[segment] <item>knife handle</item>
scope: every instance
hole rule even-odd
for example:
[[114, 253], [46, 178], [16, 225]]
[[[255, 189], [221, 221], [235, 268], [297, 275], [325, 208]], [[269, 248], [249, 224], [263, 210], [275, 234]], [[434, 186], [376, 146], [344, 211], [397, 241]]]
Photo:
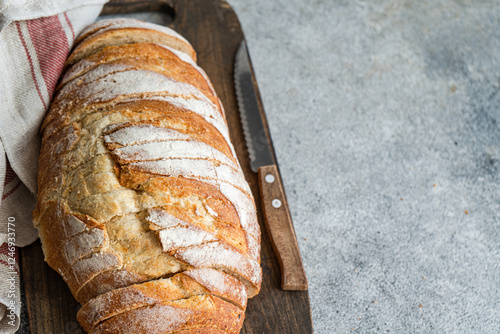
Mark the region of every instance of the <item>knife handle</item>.
[[308, 284], [303, 265], [297, 241], [284, 191], [276, 165], [262, 166], [258, 171], [260, 189], [267, 231], [270, 237], [273, 248], [281, 267], [281, 288], [284, 290], [307, 290]]

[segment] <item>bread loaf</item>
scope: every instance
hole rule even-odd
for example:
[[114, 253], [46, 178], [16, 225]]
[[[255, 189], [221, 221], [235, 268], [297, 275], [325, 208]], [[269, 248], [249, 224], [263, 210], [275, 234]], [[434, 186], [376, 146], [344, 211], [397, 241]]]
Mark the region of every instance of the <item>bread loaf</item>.
[[103, 20], [87, 28], [80, 36], [69, 58], [41, 132], [43, 136], [39, 167], [38, 201], [34, 216], [47, 263], [63, 277], [76, 300], [84, 305], [78, 313], [78, 320], [87, 333], [239, 333], [243, 322], [247, 299], [259, 293], [261, 281], [260, 254], [260, 234], [253, 198], [231, 144], [222, 106], [204, 71], [195, 64], [196, 54], [188, 42], [171, 29], [131, 19]]

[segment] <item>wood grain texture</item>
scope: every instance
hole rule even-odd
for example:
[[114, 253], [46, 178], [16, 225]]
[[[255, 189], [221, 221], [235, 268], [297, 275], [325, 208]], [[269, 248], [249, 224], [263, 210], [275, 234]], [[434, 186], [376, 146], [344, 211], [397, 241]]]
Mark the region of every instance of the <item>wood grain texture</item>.
[[32, 244], [21, 249], [22, 265], [22, 280], [25, 288], [26, 302], [26, 306], [28, 311], [31, 333], [39, 333], [43, 334], [47, 333], [82, 334], [86, 333], [80, 327], [76, 319], [76, 315], [81, 306], [73, 297], [68, 287], [58, 273], [52, 269], [45, 263], [39, 239]]
[[266, 229], [270, 237], [273, 248], [280, 264], [282, 274], [281, 279], [281, 286], [283, 290], [307, 290], [308, 284], [302, 261], [285, 194], [278, 170], [275, 165], [260, 167], [258, 173], [262, 205], [264, 212]]
[[[232, 8], [223, 0], [173, 0], [139, 1], [121, 0], [108, 3], [101, 14], [116, 14], [143, 11], [163, 11], [175, 18], [170, 27], [175, 29], [189, 41], [198, 53], [198, 63], [208, 74], [224, 106], [232, 140], [246, 177], [254, 194], [256, 203], [261, 203], [257, 174], [251, 171], [247, 152], [236, 103], [233, 79], [234, 58], [237, 48], [244, 37], [237, 17]], [[258, 204], [258, 217], [262, 232], [262, 242], [261, 263], [264, 277], [259, 295], [249, 300], [245, 321], [241, 333], [247, 334], [278, 333], [307, 334], [312, 332], [312, 325], [308, 291], [284, 291], [280, 289], [280, 267], [264, 225], [263, 211]], [[76, 314], [79, 308], [61, 277], [44, 262], [40, 244], [36, 243], [22, 250], [23, 281], [26, 291], [27, 305], [32, 333], [40, 334], [51, 333], [77, 334], [85, 332], [76, 324]], [[267, 132], [267, 124], [260, 100], [258, 95], [264, 123]], [[257, 94], [259, 89], [254, 81]]]

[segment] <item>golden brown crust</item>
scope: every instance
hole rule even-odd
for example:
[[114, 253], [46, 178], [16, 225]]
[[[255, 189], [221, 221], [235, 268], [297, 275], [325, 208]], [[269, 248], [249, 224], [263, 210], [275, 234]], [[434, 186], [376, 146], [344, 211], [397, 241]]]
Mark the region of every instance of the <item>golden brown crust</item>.
[[155, 333], [167, 334], [185, 330], [192, 331], [198, 329], [212, 328], [230, 334], [235, 334], [240, 332], [244, 319], [244, 311], [233, 305], [215, 296], [209, 295], [202, 295], [188, 298], [154, 304], [150, 306], [135, 308], [119, 314], [96, 325], [89, 333], [101, 334], [122, 333], [132, 334]]
[[102, 64], [119, 65], [127, 65], [139, 69], [155, 71], [180, 82], [187, 83], [197, 88], [219, 108], [219, 101], [209, 83], [205, 78], [202, 71], [192, 66], [194, 65], [183, 60], [171, 50], [157, 44], [149, 43], [137, 43], [118, 46], [109, 46], [104, 48], [100, 51], [86, 58], [71, 68], [62, 79], [59, 89], [69, 81], [74, 80]]
[[[138, 309], [123, 313], [103, 322], [95, 327], [91, 333], [100, 334], [122, 333], [133, 334], [154, 333], [168, 334], [177, 332], [180, 330], [187, 330], [191, 332], [195, 330], [209, 328], [217, 329], [224, 333], [233, 334], [239, 333], [243, 323], [245, 313], [233, 305], [222, 300], [214, 296], [206, 295], [204, 296], [195, 296], [185, 300], [180, 300]], [[143, 320], [148, 318], [148, 322]]]
[[166, 45], [189, 55], [191, 58], [196, 59], [194, 51], [183, 41], [176, 38], [176, 37], [167, 35], [163, 33], [147, 29], [135, 28], [125, 28], [123, 29], [107, 31], [94, 36], [92, 35], [80, 42], [75, 48], [66, 62], [65, 66], [72, 65], [85, 58], [101, 50], [106, 46], [117, 46], [126, 44], [141, 43], [157, 43], [162, 45]]
[[81, 286], [79, 290], [74, 293], [74, 297], [79, 303], [84, 304], [90, 300], [98, 296], [113, 290], [125, 287], [142, 282], [146, 281], [147, 277], [144, 275], [140, 275], [124, 268], [125, 269], [113, 269], [106, 271], [104, 271], [95, 276], [85, 284]]
[[[246, 253], [248, 248], [245, 238], [245, 232], [241, 227], [237, 213], [231, 203], [220, 192], [216, 187], [193, 179], [173, 177], [156, 177], [150, 174], [138, 172], [131, 172], [124, 167], [121, 168], [120, 179], [122, 184], [135, 189], [140, 189], [145, 192], [142, 194], [144, 202], [154, 201], [154, 206], [160, 208], [178, 219], [191, 223], [195, 226], [214, 234], [219, 238], [224, 240], [240, 250], [241, 252]], [[179, 205], [183, 198], [192, 198], [196, 197], [202, 202], [211, 208], [217, 215], [216, 219], [208, 225], [203, 224], [203, 221], [197, 213], [198, 207], [194, 206], [189, 208]], [[172, 201], [172, 197], [180, 201], [176, 203]]]
[[[213, 270], [195, 270], [178, 274], [170, 278], [143, 283], [111, 291], [91, 300], [82, 307], [78, 314], [78, 320], [84, 329], [90, 333], [106, 333], [112, 330], [119, 330], [123, 323], [130, 321], [129, 318], [136, 317], [138, 313], [145, 313], [155, 308], [166, 317], [170, 317], [170, 323], [167, 318], [165, 323], [154, 329], [164, 333], [184, 329], [194, 326], [202, 327], [206, 325], [231, 333], [238, 333], [241, 326], [241, 318], [246, 307], [246, 299], [245, 290], [241, 282], [226, 274]], [[239, 319], [218, 319], [213, 322], [214, 318], [221, 318], [235, 313]], [[138, 327], [129, 329], [138, 333], [146, 328]], [[203, 321], [199, 321], [193, 318], [199, 317]], [[213, 321], [206, 322], [211, 316]]]
[[[188, 127], [192, 125], [200, 126], [200, 123], [208, 123], [204, 127], [211, 127], [215, 129], [213, 122], [220, 123], [220, 121], [215, 118], [211, 124], [206, 122], [206, 118], [188, 109], [161, 98], [163, 96], [169, 96], [168, 92], [161, 91], [132, 94], [111, 95], [97, 99], [81, 99], [77, 97], [82, 92], [77, 90], [72, 90], [65, 92], [61, 91], [56, 93], [48, 114], [44, 120], [41, 128], [45, 136], [49, 137], [53, 135], [65, 125], [69, 125], [73, 121], [82, 119], [90, 114], [95, 113], [113, 112], [115, 107], [124, 112], [128, 111], [149, 112], [156, 114], [158, 118], [161, 115], [168, 117], [170, 113], [174, 113], [195, 114], [191, 116], [200, 121], [195, 123], [188, 122], [184, 122], [184, 126]], [[141, 117], [142, 121], [146, 120], [146, 117]], [[220, 136], [220, 130], [215, 130]], [[89, 87], [92, 88], [92, 82]], [[223, 118], [220, 119], [225, 122]]]
[[104, 226], [90, 217], [82, 215], [72, 215], [59, 203], [52, 202], [45, 211], [40, 220], [39, 230], [46, 262], [54, 269], [60, 273], [74, 295], [80, 286], [99, 273], [108, 269], [120, 266], [121, 260], [119, 256], [110, 250], [101, 251], [107, 240], [106, 232]]
[[77, 300], [84, 305], [77, 318], [88, 333], [238, 333], [243, 322], [247, 299], [258, 293], [261, 284], [260, 251], [260, 234], [252, 195], [229, 140], [229, 133], [218, 98], [204, 73], [185, 55], [154, 43], [159, 43], [189, 53], [192, 49], [183, 38], [168, 30], [154, 31], [151, 25], [132, 20], [110, 20], [86, 29], [68, 62], [66, 76], [58, 90], [42, 128], [43, 137], [40, 157], [38, 201], [34, 216], [47, 263], [61, 274]]
[[193, 327], [191, 328], [185, 329], [178, 331], [172, 332], [172, 334], [227, 334], [227, 332], [214, 328], [207, 328]]
[[[199, 141], [206, 143], [225, 154], [229, 158], [236, 162], [230, 147], [220, 132], [211, 124], [205, 121], [203, 117], [193, 112], [174, 105], [166, 101], [158, 100], [135, 100], [121, 103], [105, 105], [99, 104], [94, 109], [92, 104], [82, 110], [77, 107], [71, 110], [64, 110], [64, 114], [55, 113], [53, 108], [45, 120], [47, 124], [44, 133], [44, 141], [56, 134], [58, 139], [50, 139], [57, 143], [62, 138], [71, 138], [68, 134], [64, 133], [65, 129], [72, 124], [71, 121], [75, 118], [79, 119], [97, 113], [110, 118], [110, 122], [120, 123], [127, 120], [127, 123], [117, 127], [113, 130], [132, 125], [149, 124], [170, 128], [185, 134]], [[109, 142], [108, 146], [112, 148], [118, 147]], [[76, 117], [70, 117], [73, 113]], [[110, 133], [110, 130], [103, 133]], [[72, 127], [77, 126], [75, 123]]]
[[91, 30], [81, 35], [75, 42], [76, 46], [66, 61], [66, 66], [72, 65], [80, 60], [92, 55], [106, 46], [116, 46], [125, 44], [142, 43], [146, 42], [159, 44], [168, 46], [185, 53], [196, 61], [196, 53], [188, 42], [183, 39], [174, 32], [167, 31], [169, 30], [162, 26], [162, 31], [154, 30], [139, 26], [133, 27], [134, 25], [127, 27], [119, 24], [113, 25], [112, 23], [107, 26], [103, 26], [99, 29]]

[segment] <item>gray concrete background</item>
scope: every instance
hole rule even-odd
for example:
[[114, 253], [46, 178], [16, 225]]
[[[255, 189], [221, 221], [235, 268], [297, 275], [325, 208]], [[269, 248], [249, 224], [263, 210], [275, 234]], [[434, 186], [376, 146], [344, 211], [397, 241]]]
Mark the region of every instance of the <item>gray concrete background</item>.
[[500, 333], [500, 165], [499, 160], [500, 128], [500, 3], [496, 1], [397, 1], [228, 0], [238, 14], [245, 32], [269, 123], [308, 277], [315, 333]]

